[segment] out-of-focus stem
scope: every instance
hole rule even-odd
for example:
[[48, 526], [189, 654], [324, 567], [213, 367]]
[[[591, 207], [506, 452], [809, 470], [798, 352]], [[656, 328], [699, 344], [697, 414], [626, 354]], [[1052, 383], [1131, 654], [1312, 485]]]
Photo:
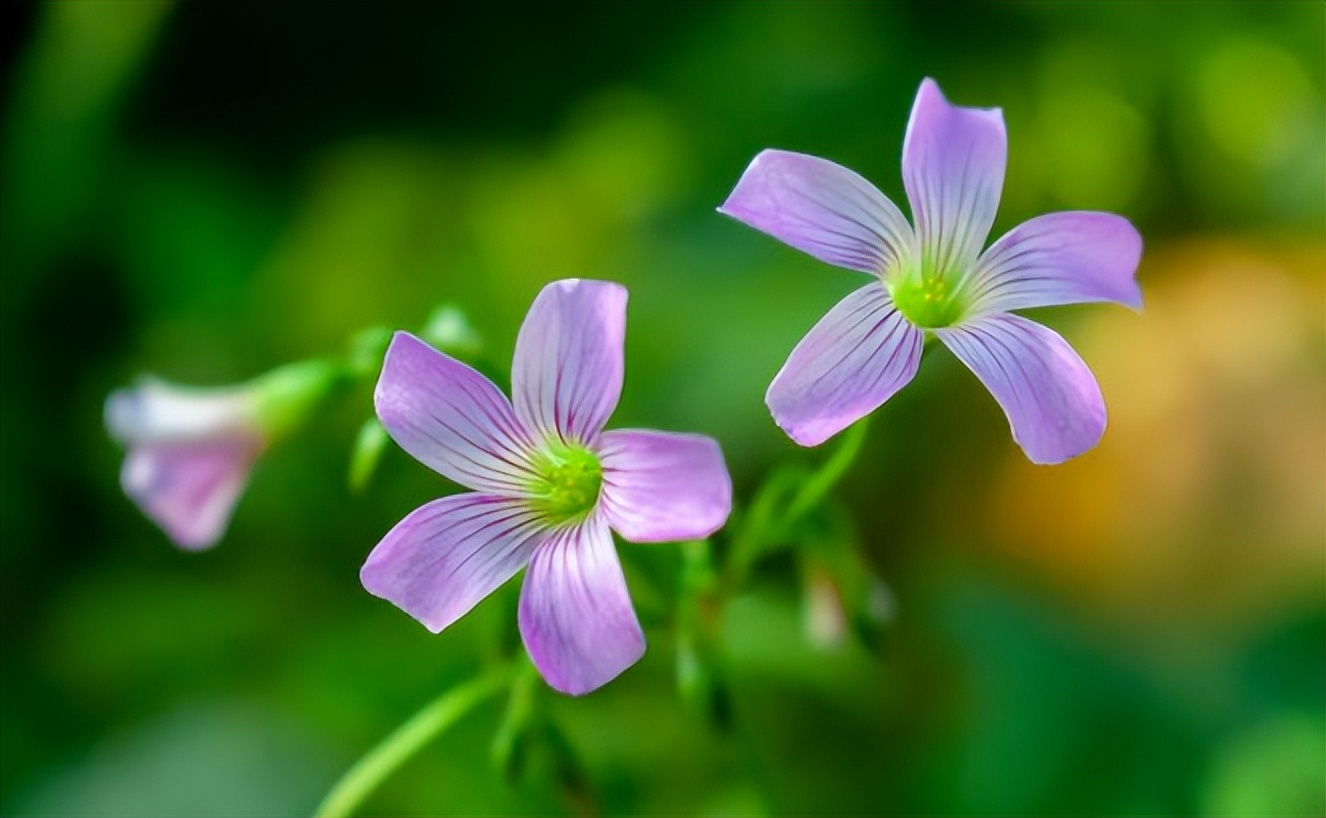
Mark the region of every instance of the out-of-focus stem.
[[754, 562], [787, 535], [794, 525], [823, 502], [828, 494], [855, 461], [861, 451], [868, 427], [868, 418], [863, 418], [845, 431], [838, 447], [824, 463], [809, 473], [799, 468], [775, 472], [758, 491], [738, 529], [729, 553], [726, 577], [729, 586], [739, 585]]
[[316, 810], [315, 818], [343, 818], [352, 814], [379, 785], [430, 741], [438, 736], [484, 700], [498, 692], [512, 681], [514, 664], [506, 664], [448, 690], [428, 704], [355, 763], [332, 788]]

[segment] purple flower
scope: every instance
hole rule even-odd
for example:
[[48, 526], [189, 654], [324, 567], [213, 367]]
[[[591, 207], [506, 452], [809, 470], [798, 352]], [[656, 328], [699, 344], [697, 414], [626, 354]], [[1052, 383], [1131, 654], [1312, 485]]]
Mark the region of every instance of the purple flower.
[[1034, 463], [1060, 463], [1094, 447], [1103, 433], [1107, 416], [1099, 387], [1083, 361], [1055, 331], [1009, 312], [1014, 309], [1111, 300], [1139, 310], [1142, 296], [1134, 278], [1143, 244], [1130, 222], [1114, 214], [1081, 211], [1046, 214], [1021, 224], [981, 253], [997, 209], [1005, 172], [1007, 139], [1001, 111], [949, 105], [933, 79], [920, 85], [905, 137], [901, 170], [915, 227], [888, 198], [858, 174], [821, 158], [768, 149], [754, 159], [719, 210], [829, 264], [869, 274], [875, 279], [842, 300], [801, 340], [769, 387], [765, 399], [777, 423], [800, 445], [816, 446], [883, 404], [916, 375], [926, 334], [937, 337], [982, 381], [1005, 411], [1015, 439]]
[[398, 523], [371, 552], [360, 573], [366, 590], [395, 604], [434, 632], [440, 632], [528, 564], [519, 604], [519, 628], [531, 658], [551, 687], [579, 695], [607, 683], [640, 658], [645, 646], [615, 550], [610, 527], [632, 542], [657, 542], [706, 537], [725, 524], [731, 505], [731, 483], [718, 445], [708, 437], [650, 431], [602, 430], [618, 401], [622, 385], [626, 289], [609, 282], [566, 280], [547, 285], [535, 300], [518, 335], [512, 371], [512, 402], [478, 372], [403, 332], [395, 333], [375, 392], [376, 413], [394, 440], [417, 460], [472, 491], [425, 503]]
[[257, 457], [273, 442], [293, 428], [340, 379], [341, 369], [325, 361], [307, 361], [278, 368], [248, 383], [218, 388], [194, 388], [173, 385], [155, 378], [143, 378], [137, 386], [111, 393], [105, 405], [105, 419], [110, 435], [129, 448], [121, 472], [122, 489], [179, 547], [193, 551], [208, 549], [222, 537]]

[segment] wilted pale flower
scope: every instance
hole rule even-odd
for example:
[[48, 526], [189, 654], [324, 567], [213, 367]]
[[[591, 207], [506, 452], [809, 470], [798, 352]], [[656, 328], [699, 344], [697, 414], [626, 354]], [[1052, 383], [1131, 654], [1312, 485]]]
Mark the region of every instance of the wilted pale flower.
[[124, 491], [181, 549], [202, 550], [214, 545], [223, 534], [255, 460], [272, 442], [294, 427], [340, 378], [340, 370], [328, 362], [310, 361], [284, 366], [245, 384], [216, 388], [192, 388], [173, 385], [147, 376], [136, 386], [111, 393], [105, 405], [105, 419], [110, 434], [129, 448], [120, 475]]
[[401, 608], [434, 632], [440, 632], [528, 564], [519, 602], [519, 627], [529, 654], [548, 683], [560, 691], [581, 695], [610, 681], [644, 654], [644, 639], [629, 597], [610, 528], [632, 542], [656, 542], [705, 537], [723, 525], [731, 508], [731, 484], [719, 447], [709, 437], [649, 431], [601, 431], [616, 405], [622, 388], [626, 289], [609, 282], [566, 280], [547, 285], [535, 300], [518, 335], [512, 371], [512, 402], [478, 372], [401, 331], [390, 344], [375, 395], [376, 413], [395, 441], [417, 460], [474, 492], [444, 497], [421, 506], [398, 523], [373, 550], [360, 572], [364, 588]]
[[1058, 463], [1092, 448], [1102, 436], [1107, 416], [1098, 385], [1083, 361], [1056, 332], [1009, 312], [1014, 309], [1109, 300], [1140, 309], [1141, 295], [1134, 278], [1141, 251], [1141, 237], [1126, 219], [1109, 213], [1079, 211], [1045, 214], [1014, 228], [982, 253], [1001, 195], [1008, 149], [1001, 111], [949, 105], [934, 80], [925, 79], [918, 91], [904, 141], [902, 171], [915, 229], [890, 200], [858, 174], [821, 158], [767, 149], [754, 159], [719, 210], [832, 265], [867, 273], [876, 279], [841, 300], [797, 345], [767, 391], [766, 401], [777, 423], [800, 445], [816, 446], [884, 403], [916, 374], [926, 333], [939, 338], [988, 388], [1009, 418], [1014, 438], [1035, 463]]

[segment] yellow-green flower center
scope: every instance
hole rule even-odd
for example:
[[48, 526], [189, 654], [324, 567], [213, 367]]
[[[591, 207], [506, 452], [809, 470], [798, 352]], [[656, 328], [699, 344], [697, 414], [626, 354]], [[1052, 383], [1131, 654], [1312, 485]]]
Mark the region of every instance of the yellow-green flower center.
[[596, 455], [580, 444], [569, 444], [558, 441], [546, 444], [532, 458], [537, 476], [529, 486], [531, 506], [544, 517], [548, 523], [555, 526], [581, 520], [592, 510], [598, 499], [602, 482], [602, 467]]
[[968, 306], [963, 290], [963, 276], [955, 271], [936, 270], [930, 260], [923, 257], [919, 263], [914, 260], [897, 263], [884, 275], [884, 282], [897, 309], [913, 324], [922, 328], [940, 328], [954, 325], [962, 319]]

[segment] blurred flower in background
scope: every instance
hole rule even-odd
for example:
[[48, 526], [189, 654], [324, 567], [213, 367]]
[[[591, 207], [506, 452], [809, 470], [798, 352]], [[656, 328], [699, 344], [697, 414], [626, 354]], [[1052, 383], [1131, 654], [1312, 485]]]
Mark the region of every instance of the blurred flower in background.
[[127, 494], [182, 548], [199, 549], [212, 546], [221, 536], [255, 459], [267, 444], [252, 415], [250, 395], [242, 390], [216, 390], [209, 393], [187, 391], [152, 379], [130, 390], [113, 393], [107, 401], [106, 423], [113, 437], [130, 447], [121, 474], [121, 484]]
[[120, 475], [125, 493], [181, 547], [193, 551], [213, 546], [223, 534], [256, 459], [268, 447], [298, 427], [344, 375], [338, 364], [313, 361], [285, 366], [243, 385], [209, 389], [178, 387], [154, 378], [144, 378], [137, 386], [112, 393], [106, 402], [105, 420], [112, 437], [129, 448]]

